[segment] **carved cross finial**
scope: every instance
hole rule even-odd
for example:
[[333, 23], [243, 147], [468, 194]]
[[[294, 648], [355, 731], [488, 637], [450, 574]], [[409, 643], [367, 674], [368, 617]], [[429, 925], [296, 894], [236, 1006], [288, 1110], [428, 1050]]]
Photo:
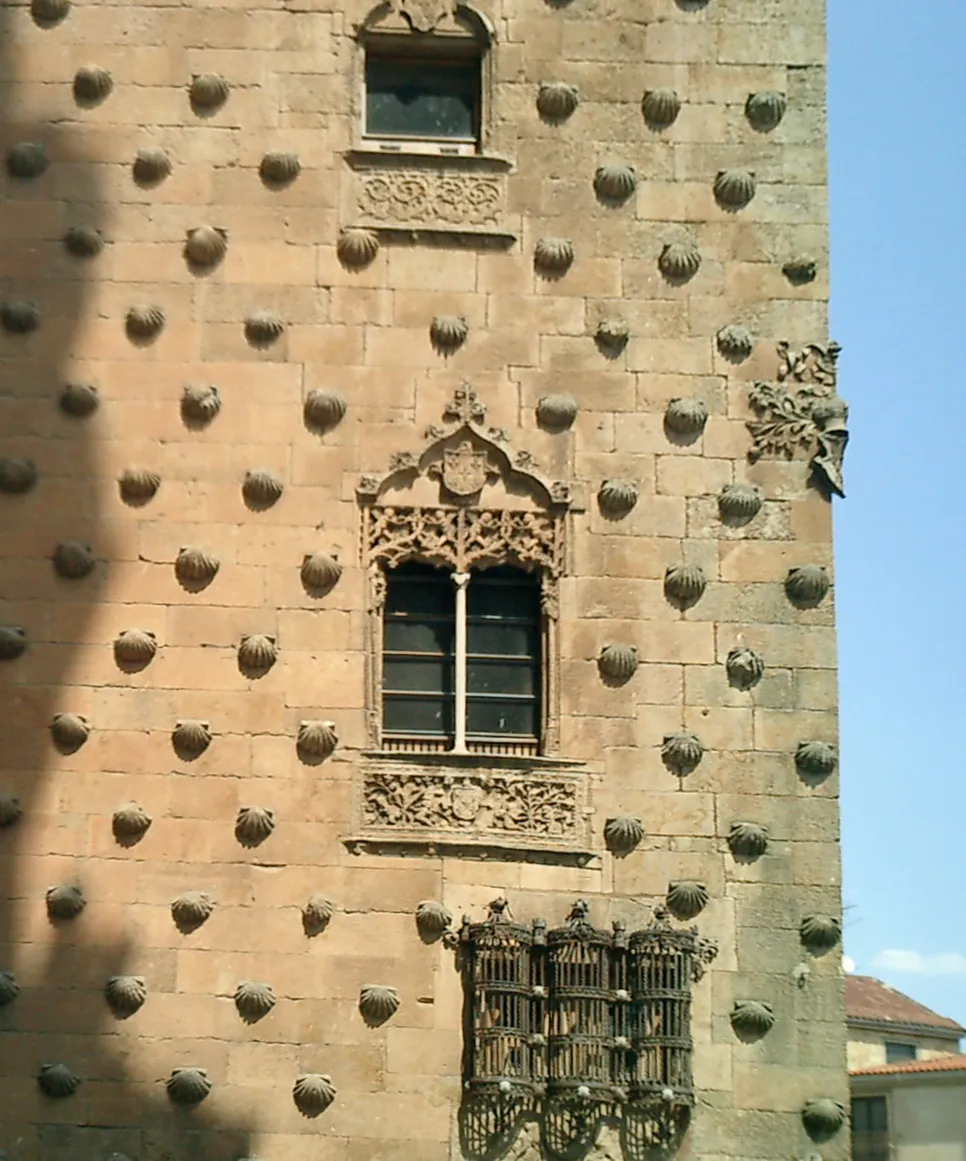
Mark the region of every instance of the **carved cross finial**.
[[589, 915], [589, 905], [585, 899], [578, 899], [574, 903], [568, 916], [568, 923], [575, 925], [587, 923]]
[[450, 422], [458, 422], [466, 424], [481, 423], [486, 419], [486, 407], [480, 400], [474, 388], [468, 383], [464, 383], [455, 391], [453, 401], [446, 406], [443, 413], [443, 418]]
[[512, 917], [508, 901], [505, 897], [500, 896], [490, 902], [488, 906], [489, 916], [490, 920], [495, 922], [506, 921]]

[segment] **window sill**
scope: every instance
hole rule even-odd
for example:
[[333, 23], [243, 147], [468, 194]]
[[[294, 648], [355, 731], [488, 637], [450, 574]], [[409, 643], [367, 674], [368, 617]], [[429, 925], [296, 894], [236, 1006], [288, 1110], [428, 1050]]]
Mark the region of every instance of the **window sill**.
[[399, 147], [385, 147], [373, 141], [364, 143], [346, 152], [345, 156], [352, 168], [363, 168], [398, 165], [434, 167], [442, 163], [449, 169], [481, 173], [509, 173], [514, 167], [514, 162], [498, 154], [451, 152], [445, 148], [428, 142], [418, 148], [412, 147], [407, 148], [407, 143], [400, 143]]

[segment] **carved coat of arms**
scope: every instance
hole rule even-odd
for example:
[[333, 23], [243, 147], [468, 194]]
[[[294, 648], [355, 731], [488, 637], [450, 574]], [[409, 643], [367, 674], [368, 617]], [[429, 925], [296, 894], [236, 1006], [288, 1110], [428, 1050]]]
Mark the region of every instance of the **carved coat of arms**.
[[444, 486], [454, 497], [471, 497], [479, 493], [490, 476], [494, 473], [485, 451], [475, 450], [470, 440], [464, 440], [455, 448], [444, 448], [442, 467], [439, 474]]

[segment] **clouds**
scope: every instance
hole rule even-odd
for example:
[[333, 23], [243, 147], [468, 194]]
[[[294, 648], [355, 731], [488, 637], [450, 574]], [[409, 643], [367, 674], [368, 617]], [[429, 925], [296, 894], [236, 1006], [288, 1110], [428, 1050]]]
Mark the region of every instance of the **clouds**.
[[900, 973], [933, 976], [966, 976], [966, 955], [955, 953], [941, 953], [927, 956], [915, 951], [900, 949], [887, 949], [876, 954], [871, 964], [874, 968]]

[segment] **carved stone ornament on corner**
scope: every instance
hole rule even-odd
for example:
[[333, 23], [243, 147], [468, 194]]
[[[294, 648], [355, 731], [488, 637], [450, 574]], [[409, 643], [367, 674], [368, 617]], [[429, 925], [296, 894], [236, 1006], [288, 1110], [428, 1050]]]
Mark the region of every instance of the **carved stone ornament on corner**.
[[848, 406], [837, 394], [837, 360], [841, 348], [835, 342], [824, 345], [812, 343], [797, 351], [791, 350], [789, 342], [778, 343], [779, 365], [776, 384], [757, 382], [750, 389], [749, 400], [758, 417], [747, 424], [753, 440], [748, 459], [754, 462], [764, 457], [792, 459], [801, 454], [808, 455], [815, 478], [826, 493], [844, 496], [842, 465], [848, 437]]

